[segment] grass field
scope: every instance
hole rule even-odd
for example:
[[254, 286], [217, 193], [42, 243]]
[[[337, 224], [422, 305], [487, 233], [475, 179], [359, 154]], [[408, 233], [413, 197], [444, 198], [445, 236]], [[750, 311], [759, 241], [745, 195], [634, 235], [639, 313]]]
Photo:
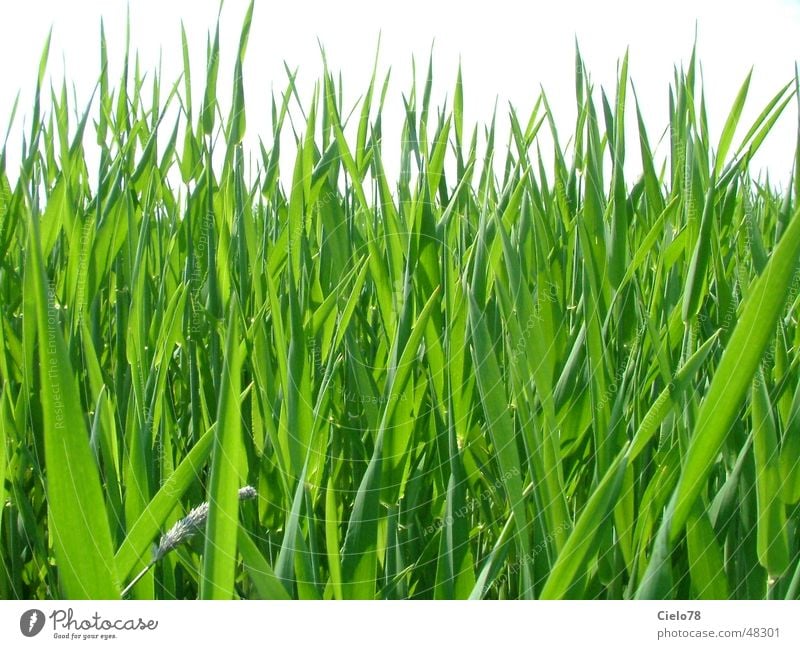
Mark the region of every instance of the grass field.
[[[242, 143], [246, 127], [243, 66], [252, 8], [243, 26], [232, 89], [217, 88], [219, 37], [209, 38], [206, 78], [188, 67], [188, 39], [184, 33], [184, 74], [177, 81], [142, 72], [127, 55], [119, 78], [103, 65], [95, 95], [77, 106], [67, 90], [45, 88], [46, 46], [33, 107], [26, 112], [21, 168], [7, 169], [5, 145], [0, 159], [0, 598], [588, 598], [795, 598], [800, 596], [800, 159], [774, 184], [750, 175], [750, 162], [778, 118], [797, 109], [798, 77], [790, 74], [753, 124], [741, 120], [750, 80], [745, 79], [718, 139], [711, 140], [696, 59], [677, 70], [669, 91], [669, 123], [663, 133], [648, 133], [622, 59], [615, 94], [594, 87], [576, 48], [576, 125], [571, 133], [558, 133], [544, 93], [529, 114], [508, 110], [509, 141], [498, 141], [495, 117], [473, 129], [465, 124], [460, 72], [446, 106], [431, 105], [432, 72], [423, 86], [398, 93], [377, 73], [355, 107], [344, 102], [341, 79], [325, 66], [311, 97], [301, 97], [291, 79], [272, 104], [272, 125], [252, 166]], [[385, 102], [406, 102], [402, 140], [383, 141], [381, 115]], [[281, 133], [291, 130], [297, 152], [292, 173], [281, 175]], [[639, 158], [642, 175], [626, 177], [626, 160]], [[223, 115], [216, 97], [232, 93], [232, 111]], [[201, 105], [190, 102], [199, 77], [205, 84]], [[399, 174], [385, 174], [384, 160], [400, 158]], [[22, 129], [19, 114], [7, 128]]]

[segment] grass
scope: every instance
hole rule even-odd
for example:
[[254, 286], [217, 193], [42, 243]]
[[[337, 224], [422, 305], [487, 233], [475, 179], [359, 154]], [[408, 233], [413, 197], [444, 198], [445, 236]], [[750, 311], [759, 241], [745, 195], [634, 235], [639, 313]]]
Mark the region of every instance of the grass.
[[[576, 125], [568, 138], [558, 132], [544, 92], [528, 116], [508, 108], [509, 141], [498, 142], [495, 120], [471, 131], [462, 117], [465, 95], [460, 71], [449, 106], [431, 106], [432, 65], [423, 86], [404, 93], [405, 121], [400, 145], [382, 139], [381, 112], [394, 95], [376, 72], [358, 104], [345, 105], [341, 83], [326, 65], [311, 97], [301, 99], [290, 72], [286, 90], [272, 102], [272, 133], [264, 136], [257, 165], [245, 157], [246, 114], [243, 67], [253, 7], [245, 16], [233, 80], [231, 115], [223, 116], [218, 100], [219, 37], [210, 38], [202, 106], [193, 108], [188, 39], [183, 33], [185, 74], [169, 88], [125, 57], [120, 79], [112, 86], [101, 33], [102, 68], [95, 94], [82, 108], [54, 89], [44, 109], [45, 46], [19, 169], [8, 170], [5, 144], [0, 152], [0, 592], [2, 598], [670, 598], [795, 598], [800, 596], [800, 272], [800, 151], [781, 188], [750, 175], [751, 160], [779, 117], [798, 102], [798, 75], [777, 92], [752, 124], [741, 122], [751, 77], [746, 78], [717, 141], [711, 141], [694, 53], [669, 87], [669, 125], [661, 138], [648, 133], [623, 58], [614, 97], [594, 86], [576, 47]], [[297, 154], [290, 178], [281, 177], [281, 135], [290, 125]], [[383, 160], [400, 154], [398, 177], [388, 177]], [[639, 156], [642, 174], [628, 177], [626, 160]], [[552, 162], [539, 149], [552, 140]], [[625, 119], [639, 127], [632, 142]]]

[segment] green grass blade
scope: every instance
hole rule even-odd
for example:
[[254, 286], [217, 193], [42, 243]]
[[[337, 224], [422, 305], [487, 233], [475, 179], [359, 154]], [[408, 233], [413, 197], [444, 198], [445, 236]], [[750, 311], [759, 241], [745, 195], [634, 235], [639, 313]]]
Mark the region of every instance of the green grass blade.
[[683, 527], [694, 502], [703, 488], [716, 456], [729, 431], [771, 336], [780, 313], [786, 301], [800, 252], [800, 219], [796, 212], [786, 232], [772, 254], [762, 274], [753, 284], [700, 408], [676, 493], [675, 507], [671, 522], [670, 536], [673, 540]]
[[751, 69], [741, 87], [738, 93], [724, 126], [720, 138], [716, 153], [716, 157], [714, 169], [714, 176], [718, 175], [722, 169], [737, 126], [740, 119], [749, 88], [752, 73]]
[[597, 486], [577, 520], [573, 529], [550, 572], [549, 576], [540, 594], [540, 599], [562, 599], [568, 594], [576, 579], [582, 579], [584, 575], [580, 571], [590, 557], [592, 548], [597, 549], [596, 540], [601, 529], [609, 520], [618, 494], [622, 486], [623, 477], [627, 466], [627, 446], [612, 464], [607, 473]]
[[200, 597], [206, 599], [231, 599], [234, 594], [234, 581], [237, 551], [238, 510], [239, 506], [238, 491], [244, 481], [242, 472], [243, 450], [240, 404], [242, 359], [239, 338], [239, 312], [238, 301], [234, 293], [230, 301], [226, 347], [214, 443], [209, 491], [209, 506]]
[[130, 577], [137, 562], [143, 558], [149, 559], [146, 552], [151, 546], [170, 513], [179, 503], [180, 499], [194, 482], [198, 481], [204, 465], [211, 453], [216, 433], [212, 430], [205, 433], [192, 448], [150, 501], [138, 519], [131, 525], [125, 538], [115, 555], [115, 562], [120, 580], [124, 582]]
[[286, 600], [290, 598], [280, 581], [276, 576], [252, 539], [244, 527], [239, 526], [238, 545], [243, 561], [245, 569], [253, 582], [260, 598], [268, 600]]
[[111, 537], [97, 466], [88, 442], [89, 438], [70, 357], [62, 335], [54, 288], [46, 279], [40, 244], [38, 220], [35, 216], [31, 219], [29, 246], [39, 344], [39, 371], [44, 421], [45, 459], [47, 470], [47, 501], [53, 543], [64, 597], [81, 599], [118, 599], [120, 590], [114, 564]]
[[778, 442], [775, 422], [766, 386], [761, 372], [758, 372], [752, 386], [751, 409], [753, 424], [753, 442], [758, 516], [757, 523], [757, 545], [759, 562], [765, 567], [771, 577], [781, 576], [788, 568], [791, 558], [785, 508], [780, 496], [780, 479], [778, 463]]

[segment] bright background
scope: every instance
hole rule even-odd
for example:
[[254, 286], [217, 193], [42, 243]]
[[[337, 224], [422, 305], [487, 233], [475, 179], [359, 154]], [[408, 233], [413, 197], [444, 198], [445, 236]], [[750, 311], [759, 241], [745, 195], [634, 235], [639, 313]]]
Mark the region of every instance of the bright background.
[[[422, 86], [432, 43], [434, 55], [434, 104], [452, 95], [460, 58], [463, 67], [466, 124], [489, 122], [496, 101], [500, 134], [506, 133], [507, 102], [513, 102], [524, 124], [542, 85], [558, 118], [563, 146], [574, 125], [574, 41], [576, 36], [592, 79], [613, 98], [617, 63], [630, 47], [630, 73], [646, 118], [651, 144], [659, 140], [668, 121], [667, 93], [675, 65], [687, 64], [697, 29], [712, 141], [716, 140], [736, 94], [751, 65], [755, 70], [739, 136], [781, 86], [791, 80], [800, 50], [800, 0], [761, 0], [757, 2], [721, 2], [674, 0], [667, 2], [582, 2], [575, 0], [542, 3], [505, 0], [448, 2], [404, 0], [389, 4], [358, 0], [275, 2], [257, 1], [244, 74], [248, 123], [247, 146], [257, 145], [259, 135], [269, 142], [269, 98], [272, 91], [279, 97], [287, 82], [283, 63], [299, 68], [299, 89], [306, 102], [321, 71], [320, 41], [325, 47], [331, 67], [343, 72], [347, 105], [355, 103], [367, 87], [379, 32], [381, 36], [379, 75], [392, 67], [392, 79], [383, 120], [389, 171], [402, 120], [402, 93], [409, 94], [412, 55], [416, 56], [418, 83]], [[80, 103], [85, 104], [99, 75], [99, 28], [102, 15], [108, 37], [111, 81], [118, 79], [124, 47], [125, 13], [130, 10], [133, 48], [138, 51], [143, 71], [154, 70], [161, 63], [164, 75], [162, 95], [182, 71], [180, 25], [182, 19], [190, 41], [196, 108], [200, 104], [205, 78], [206, 33], [214, 27], [218, 10], [217, 0], [85, 0], [31, 0], [0, 5], [0, 136], [4, 133], [17, 90], [21, 91], [20, 108], [9, 145], [9, 171], [12, 175], [20, 153], [19, 122], [30, 113], [39, 57], [48, 29], [54, 27], [49, 70], [58, 89], [64, 74], [75, 87]], [[770, 171], [772, 181], [785, 186], [791, 171], [798, 111], [793, 102], [765, 144], [753, 168]], [[230, 99], [230, 81], [246, 0], [226, 0], [221, 19], [221, 62], [218, 88], [225, 116]], [[632, 95], [629, 91], [627, 121], [633, 135], [635, 124]], [[638, 171], [637, 147], [630, 152], [627, 163]], [[666, 138], [658, 149], [664, 155]]]

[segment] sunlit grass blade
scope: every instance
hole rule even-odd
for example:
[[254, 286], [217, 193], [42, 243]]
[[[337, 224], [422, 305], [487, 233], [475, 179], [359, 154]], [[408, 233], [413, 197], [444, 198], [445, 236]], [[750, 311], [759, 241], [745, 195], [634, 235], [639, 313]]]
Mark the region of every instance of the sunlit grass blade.
[[670, 524], [670, 538], [675, 539], [685, 523], [689, 512], [700, 492], [713, 465], [713, 460], [729, 431], [771, 336], [780, 312], [786, 301], [800, 252], [800, 219], [796, 212], [789, 227], [776, 248], [762, 274], [753, 282], [732, 334], [702, 402], [675, 496], [675, 505]]
[[30, 221], [29, 250], [32, 260], [26, 271], [31, 280], [29, 284], [34, 293], [39, 347], [39, 373], [44, 421], [45, 459], [48, 470], [47, 479], [48, 510], [55, 554], [59, 567], [64, 596], [71, 598], [118, 599], [120, 590], [114, 563], [111, 536], [95, 459], [90, 449], [89, 440], [71, 361], [63, 338], [55, 288], [46, 278], [40, 244], [38, 216], [34, 215]]
[[209, 491], [209, 509], [206, 533], [201, 590], [201, 597], [205, 599], [230, 599], [234, 594], [235, 569], [237, 557], [238, 510], [239, 506], [237, 492], [244, 483], [243, 465], [244, 461], [240, 405], [242, 357], [239, 338], [239, 306], [235, 294], [229, 304], [228, 330], [219, 401], [217, 426], [215, 430]]

